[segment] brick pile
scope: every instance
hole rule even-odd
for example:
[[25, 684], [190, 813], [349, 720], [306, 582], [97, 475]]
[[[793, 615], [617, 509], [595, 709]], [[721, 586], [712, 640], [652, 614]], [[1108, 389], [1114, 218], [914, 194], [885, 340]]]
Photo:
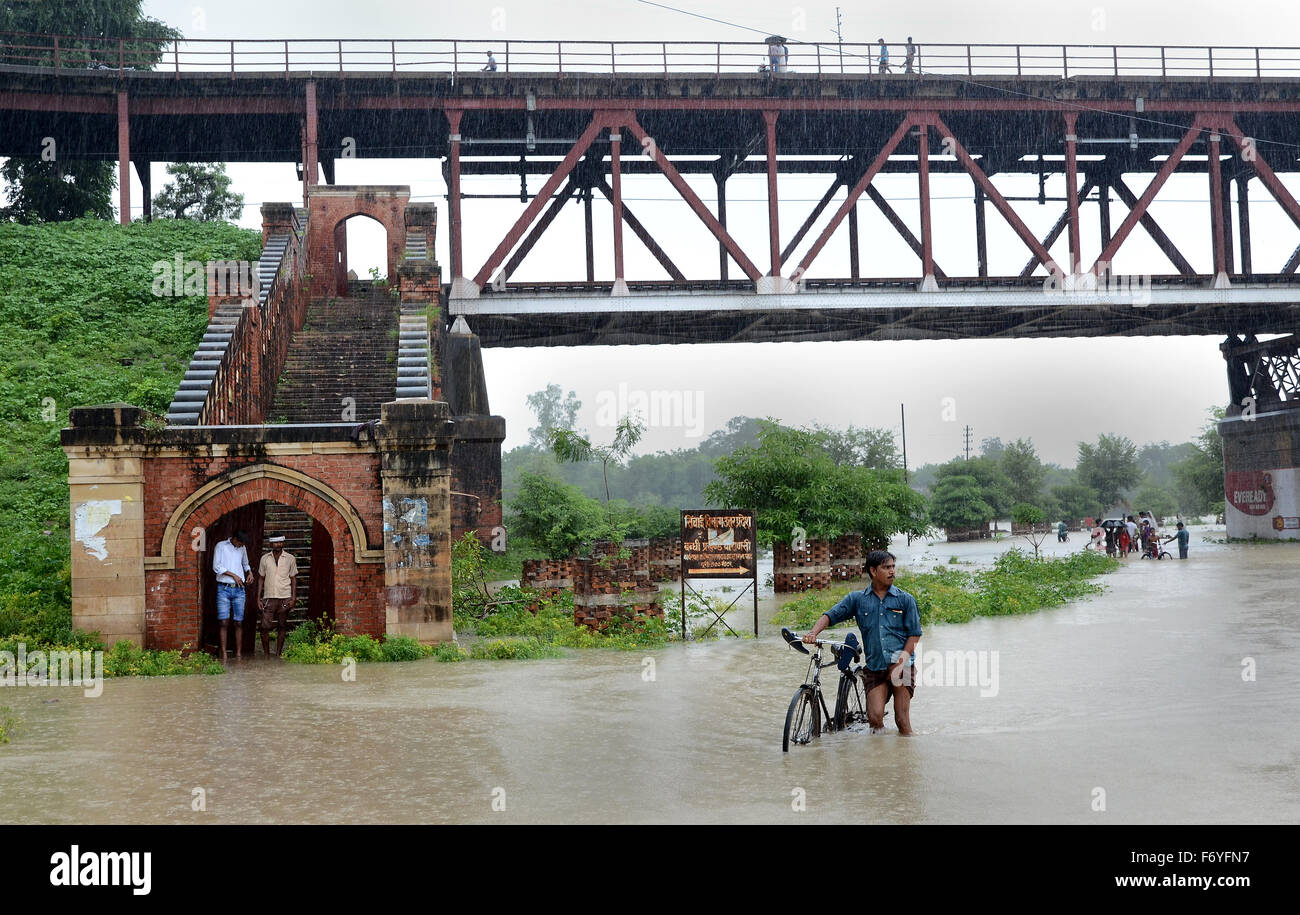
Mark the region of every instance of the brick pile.
[[598, 558], [574, 560], [574, 625], [584, 625], [594, 631], [604, 630], [615, 615], [638, 622], [651, 617], [663, 618], [664, 612], [658, 601], [658, 588], [648, 580], [648, 570], [645, 566], [638, 567], [630, 560], [604, 560]]
[[864, 565], [863, 561], [864, 555], [862, 547], [861, 536], [857, 534], [844, 534], [831, 542], [831, 579], [837, 581], [856, 580], [862, 578]]
[[828, 541], [819, 539], [808, 539], [803, 550], [793, 550], [790, 543], [774, 543], [774, 591], [778, 593], [798, 592], [813, 589], [825, 589], [831, 585], [831, 545]]
[[664, 538], [651, 538], [649, 542], [649, 553], [650, 575], [652, 581], [679, 581], [681, 576], [682, 541], [680, 537], [674, 538], [662, 537]]
[[550, 559], [524, 560], [521, 578], [521, 586], [538, 591], [537, 597], [528, 606], [529, 611], [536, 614], [540, 608], [540, 601], [573, 589], [576, 559], [568, 559]]

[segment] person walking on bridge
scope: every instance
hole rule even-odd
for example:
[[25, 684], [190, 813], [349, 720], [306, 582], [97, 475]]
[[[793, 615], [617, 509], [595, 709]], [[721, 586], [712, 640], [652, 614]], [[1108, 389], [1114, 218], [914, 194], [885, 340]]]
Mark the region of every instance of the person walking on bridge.
[[912, 37], [908, 35], [905, 50], [905, 74], [912, 74], [915, 72], [914, 67], [916, 52], [916, 47], [913, 43]]
[[261, 580], [258, 603], [259, 615], [258, 626], [264, 652], [270, 658], [269, 639], [273, 624], [278, 633], [276, 655], [282, 657], [288, 624], [288, 611], [293, 606], [296, 594], [298, 572], [295, 558], [284, 550], [284, 535], [269, 537], [270, 552], [262, 556], [257, 573]]
[[829, 626], [855, 617], [861, 632], [866, 659], [860, 675], [867, 692], [867, 714], [872, 733], [883, 732], [884, 705], [892, 696], [896, 725], [901, 735], [911, 735], [910, 706], [917, 682], [913, 652], [922, 634], [917, 603], [913, 596], [895, 586], [896, 557], [884, 550], [872, 550], [863, 561], [872, 582], [871, 588], [850, 593], [820, 617], [810, 632], [803, 636], [804, 643], [814, 644], [819, 634]]
[[246, 596], [245, 585], [252, 582], [251, 569], [245, 548], [249, 539], [246, 530], [237, 530], [229, 538], [218, 543], [213, 552], [213, 568], [217, 581], [216, 607], [219, 624], [219, 655], [223, 660], [228, 654], [227, 637], [230, 619], [233, 615], [235, 638], [234, 653], [236, 661], [242, 658], [242, 622], [244, 618]]
[[879, 64], [878, 71], [881, 74], [890, 73], [889, 54], [888, 46], [885, 43], [883, 38], [878, 38], [878, 45], [879, 50], [878, 55]]

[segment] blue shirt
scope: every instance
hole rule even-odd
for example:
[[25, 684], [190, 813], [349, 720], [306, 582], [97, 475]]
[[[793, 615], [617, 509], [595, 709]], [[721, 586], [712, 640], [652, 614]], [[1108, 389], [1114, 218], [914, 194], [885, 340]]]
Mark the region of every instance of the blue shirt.
[[[825, 614], [833, 625], [855, 617], [862, 636], [867, 668], [876, 671], [886, 670], [894, 660], [896, 654], [902, 650], [908, 638], [922, 636], [917, 604], [913, 596], [892, 584], [882, 602], [872, 588], [852, 592], [841, 600]], [[909, 656], [907, 663], [910, 667], [914, 662], [914, 656]]]
[[1176, 535], [1179, 548], [1185, 550], [1188, 548], [1190, 537], [1189, 531], [1185, 528], [1179, 530]]

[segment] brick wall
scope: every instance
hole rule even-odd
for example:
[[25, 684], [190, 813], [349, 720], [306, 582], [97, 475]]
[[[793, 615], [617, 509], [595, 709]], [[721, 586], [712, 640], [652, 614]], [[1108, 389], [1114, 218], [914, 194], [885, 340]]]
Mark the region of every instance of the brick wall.
[[406, 242], [404, 214], [409, 198], [409, 187], [351, 186], [318, 186], [311, 187], [308, 201], [307, 270], [311, 274], [310, 296], [319, 297], [347, 294], [346, 286], [338, 283], [335, 232], [340, 223], [354, 215], [363, 215], [375, 218], [387, 231], [387, 275], [392, 283], [396, 281]]
[[[198, 505], [184, 521], [174, 550], [175, 568], [146, 570], [146, 647], [171, 648], [198, 644], [201, 613], [201, 578], [211, 576], [210, 569], [200, 567], [200, 561], [210, 555], [193, 550], [192, 533], [198, 528], [218, 537], [230, 535], [231, 525], [217, 526], [229, 513], [266, 499], [304, 510], [327, 531], [333, 543], [333, 611], [339, 630], [381, 637], [385, 630], [383, 562], [356, 563], [354, 538], [346, 519], [331, 503], [305, 488], [280, 479], [261, 478], [234, 485]], [[268, 463], [300, 471], [340, 493], [363, 520], [368, 542], [360, 545], [364, 549], [382, 545], [382, 513], [378, 455], [370, 451], [353, 454], [281, 456]], [[159, 555], [166, 523], [181, 501], [214, 477], [250, 463], [247, 459], [211, 457], [158, 457], [145, 461], [145, 555]], [[249, 548], [250, 562], [255, 562], [257, 543]]]

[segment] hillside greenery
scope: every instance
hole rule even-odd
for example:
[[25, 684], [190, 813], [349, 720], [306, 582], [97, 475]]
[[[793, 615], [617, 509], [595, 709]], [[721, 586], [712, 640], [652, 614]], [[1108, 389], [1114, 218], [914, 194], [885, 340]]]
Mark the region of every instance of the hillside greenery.
[[59, 443], [59, 431], [68, 425], [70, 407], [124, 401], [158, 413], [165, 412], [206, 325], [207, 309], [205, 296], [157, 297], [152, 294], [153, 264], [159, 261], [258, 258], [261, 233], [224, 224], [183, 221], [136, 222], [126, 227], [97, 219], [41, 224], [0, 223], [0, 405], [0, 547], [0, 637], [17, 634], [62, 644], [71, 641], [67, 461]]

